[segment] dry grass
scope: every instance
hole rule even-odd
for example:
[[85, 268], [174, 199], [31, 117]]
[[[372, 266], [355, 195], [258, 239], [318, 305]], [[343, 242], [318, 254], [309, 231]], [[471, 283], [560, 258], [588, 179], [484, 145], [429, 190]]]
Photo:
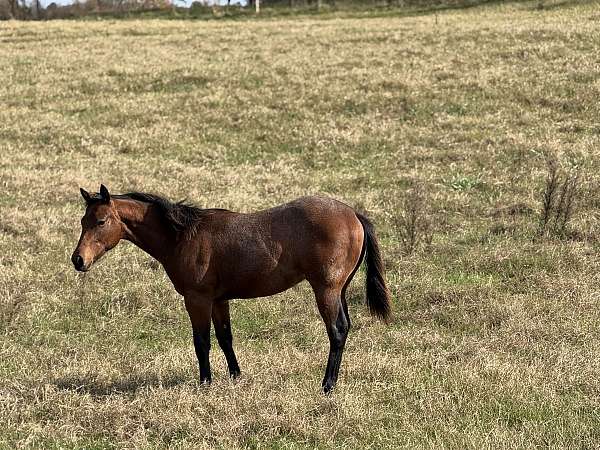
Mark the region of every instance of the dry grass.
[[[597, 3], [545, 2], [541, 11], [535, 2], [403, 18], [189, 22], [163, 21], [5, 23], [0, 26], [0, 300], [0, 447], [89, 448], [373, 448], [396, 447], [421, 448], [595, 448], [600, 440], [600, 328], [598, 250], [600, 73], [597, 59], [600, 25]], [[121, 244], [84, 277], [74, 273], [68, 259], [78, 237], [82, 207], [77, 187], [96, 188], [101, 181], [114, 191], [143, 190], [192, 199], [203, 205], [248, 211], [277, 204], [303, 194], [321, 192], [368, 210], [379, 229], [395, 306], [395, 321], [389, 327], [372, 321], [364, 306], [361, 273], [351, 288], [350, 310], [354, 320], [337, 390], [330, 399], [318, 393], [327, 351], [325, 332], [307, 285], [302, 285], [276, 297], [233, 304], [234, 339], [244, 377], [235, 384], [227, 379], [224, 358], [214, 343], [214, 384], [207, 390], [199, 386], [188, 321], [179, 298], [160, 269], [132, 245]], [[578, 240], [532, 239], [538, 229], [537, 212], [546, 171], [545, 152], [576, 163], [587, 182], [570, 222], [582, 235]], [[400, 258], [391, 206], [414, 178], [426, 182], [436, 236], [428, 251]]]

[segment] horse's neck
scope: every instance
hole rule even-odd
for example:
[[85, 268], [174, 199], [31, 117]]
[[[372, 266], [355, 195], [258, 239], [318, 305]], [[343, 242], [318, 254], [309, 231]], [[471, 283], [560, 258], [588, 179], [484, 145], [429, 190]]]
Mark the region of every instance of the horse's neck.
[[171, 233], [165, 227], [155, 206], [148, 203], [132, 200], [128, 200], [120, 199], [115, 201], [120, 218], [125, 226], [125, 233], [123, 238], [130, 241], [163, 264], [174, 246], [172, 242], [173, 238]]

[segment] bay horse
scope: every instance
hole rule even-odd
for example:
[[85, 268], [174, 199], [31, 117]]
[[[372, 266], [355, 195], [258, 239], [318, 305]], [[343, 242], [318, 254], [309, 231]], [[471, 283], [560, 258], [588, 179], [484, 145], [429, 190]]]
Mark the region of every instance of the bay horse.
[[123, 239], [130, 241], [161, 263], [178, 293], [182, 295], [192, 324], [194, 349], [198, 360], [201, 383], [211, 383], [211, 372], [209, 360], [211, 317], [218, 342], [225, 355], [230, 376], [234, 378], [241, 373], [232, 345], [229, 306], [230, 299], [263, 297], [282, 292], [304, 280], [310, 283], [329, 338], [330, 350], [322, 388], [328, 394], [337, 381], [343, 351], [351, 322], [345, 295], [347, 287], [364, 259], [366, 263], [366, 301], [371, 314], [385, 321], [389, 319], [391, 311], [390, 296], [384, 277], [384, 269], [373, 225], [366, 217], [345, 204], [330, 198], [309, 196], [263, 211], [251, 213], [238, 213], [222, 209], [201, 209], [184, 202], [172, 202], [160, 196], [137, 192], [112, 196], [103, 184], [99, 193], [91, 194], [81, 188], [80, 192], [86, 203], [86, 211], [81, 220], [82, 232], [71, 259], [76, 270], [85, 272], [99, 259]]

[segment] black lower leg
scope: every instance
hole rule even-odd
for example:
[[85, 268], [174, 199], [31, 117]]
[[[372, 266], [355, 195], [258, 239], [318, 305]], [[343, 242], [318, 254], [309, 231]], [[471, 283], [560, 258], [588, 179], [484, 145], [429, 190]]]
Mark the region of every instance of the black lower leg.
[[347, 304], [344, 299], [343, 303], [343, 310], [339, 314], [336, 323], [338, 330], [343, 330], [343, 343], [339, 354], [339, 358], [336, 359], [335, 365], [333, 371], [334, 379], [337, 380], [339, 372], [341, 366], [342, 354], [349, 331], [351, 327], [351, 321], [348, 312]]
[[193, 327], [193, 337], [195, 350], [198, 361], [200, 373], [200, 382], [209, 384], [211, 381], [211, 373], [209, 357], [210, 349], [210, 329], [203, 331]]
[[233, 341], [231, 329], [229, 308], [229, 304], [227, 300], [218, 302], [213, 305], [212, 318], [215, 329], [215, 333], [219, 344], [226, 358], [228, 367], [229, 373], [232, 378], [236, 378], [240, 373], [239, 367], [233, 348]]
[[323, 390], [325, 393], [329, 393], [336, 384], [342, 359], [342, 356], [349, 328], [347, 320], [343, 309], [340, 309], [335, 323], [328, 328], [328, 334], [330, 342], [330, 349], [327, 366], [322, 384]]
[[217, 339], [220, 346], [225, 356], [227, 362], [229, 373], [232, 378], [237, 378], [240, 374], [240, 370], [233, 348], [232, 342], [233, 340], [230, 326], [228, 324], [224, 324], [218, 328], [215, 325], [215, 330]]

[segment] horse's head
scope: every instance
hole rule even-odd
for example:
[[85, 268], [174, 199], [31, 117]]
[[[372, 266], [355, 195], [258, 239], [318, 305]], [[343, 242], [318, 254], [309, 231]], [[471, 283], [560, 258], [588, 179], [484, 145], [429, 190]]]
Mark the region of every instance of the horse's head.
[[106, 252], [116, 246], [124, 234], [123, 225], [107, 188], [103, 185], [101, 185], [99, 194], [91, 194], [81, 188], [80, 192], [86, 203], [86, 210], [84, 215], [81, 220], [82, 230], [78, 244], [71, 258], [71, 260], [76, 270], [84, 272], [88, 270], [92, 264], [102, 257]]

